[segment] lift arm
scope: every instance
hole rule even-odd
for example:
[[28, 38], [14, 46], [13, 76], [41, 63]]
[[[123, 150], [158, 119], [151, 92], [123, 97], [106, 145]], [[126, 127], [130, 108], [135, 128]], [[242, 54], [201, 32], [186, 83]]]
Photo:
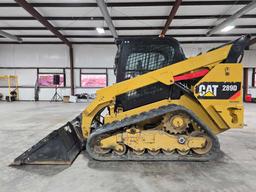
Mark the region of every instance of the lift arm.
[[89, 136], [91, 124], [94, 117], [100, 110], [108, 106], [114, 105], [115, 99], [118, 96], [127, 92], [141, 88], [155, 83], [160, 82], [166, 85], [170, 85], [174, 83], [175, 76], [191, 72], [191, 71], [198, 70], [202, 68], [211, 68], [220, 63], [225, 59], [226, 59], [232, 46], [233, 45], [227, 45], [220, 48], [206, 53], [199, 56], [193, 57], [175, 64], [153, 71], [119, 83], [117, 83], [111, 86], [101, 89], [96, 92], [96, 99], [83, 111], [82, 124], [82, 129], [83, 135], [85, 139]]

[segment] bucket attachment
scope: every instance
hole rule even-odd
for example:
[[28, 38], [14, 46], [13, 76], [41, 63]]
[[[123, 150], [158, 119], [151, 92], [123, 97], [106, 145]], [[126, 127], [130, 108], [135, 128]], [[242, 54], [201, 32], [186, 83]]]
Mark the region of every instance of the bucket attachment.
[[83, 147], [83, 141], [80, 123], [80, 119], [78, 116], [77, 118], [58, 129], [52, 132], [43, 139], [19, 156], [17, 157], [11, 165], [15, 165], [38, 164], [44, 164], [48, 165], [53, 164], [67, 165], [71, 164], [77, 156], [81, 151]]

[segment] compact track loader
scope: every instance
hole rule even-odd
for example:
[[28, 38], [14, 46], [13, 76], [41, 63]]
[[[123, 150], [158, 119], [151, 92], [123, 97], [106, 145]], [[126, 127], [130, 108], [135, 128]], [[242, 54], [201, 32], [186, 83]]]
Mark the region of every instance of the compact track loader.
[[194, 161], [206, 161], [217, 158], [220, 148], [216, 135], [229, 129], [243, 127], [242, 79], [242, 65], [239, 60], [242, 56], [243, 52], [249, 41], [250, 36], [244, 36], [234, 41], [194, 57], [186, 58], [178, 42], [172, 38], [126, 38], [117, 40], [118, 50], [115, 61], [115, 71], [117, 83], [97, 91], [96, 97], [77, 118], [51, 133], [35, 145], [14, 160], [13, 165], [32, 164], [71, 164], [81, 150], [86, 150], [90, 157], [96, 160], [106, 161], [119, 160], [171, 160]]

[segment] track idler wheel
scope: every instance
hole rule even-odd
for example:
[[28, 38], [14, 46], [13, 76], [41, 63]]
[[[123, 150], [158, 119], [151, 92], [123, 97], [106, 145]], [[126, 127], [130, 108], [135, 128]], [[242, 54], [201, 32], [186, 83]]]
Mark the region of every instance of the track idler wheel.
[[104, 136], [99, 137], [95, 143], [94, 147], [94, 151], [99, 154], [106, 154], [111, 152], [111, 149], [107, 148], [106, 149], [101, 147], [101, 141], [102, 139], [107, 137], [107, 135], [102, 135]]
[[94, 147], [94, 151], [97, 153], [102, 154], [106, 154], [110, 152], [112, 150], [110, 149], [104, 149], [97, 145]]
[[211, 149], [213, 145], [211, 138], [207, 136], [207, 135], [203, 133], [198, 131], [195, 131], [191, 133], [191, 136], [196, 137], [204, 137], [206, 139], [206, 143], [204, 147], [200, 148], [194, 148], [191, 150], [197, 154], [202, 155], [203, 155], [208, 153]]
[[118, 155], [120, 155], [120, 156], [125, 154], [127, 150], [127, 148], [125, 144], [119, 144], [119, 145], [123, 146], [118, 149], [114, 149], [113, 152]]

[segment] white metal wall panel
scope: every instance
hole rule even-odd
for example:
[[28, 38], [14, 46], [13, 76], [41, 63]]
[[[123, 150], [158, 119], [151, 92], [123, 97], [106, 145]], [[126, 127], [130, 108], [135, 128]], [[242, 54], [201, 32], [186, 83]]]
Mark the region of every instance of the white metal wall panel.
[[39, 73], [63, 73], [63, 69], [39, 69]]
[[256, 67], [256, 50], [249, 50], [245, 51], [244, 57], [242, 62], [245, 68], [246, 67]]
[[114, 70], [112, 69], [108, 69], [108, 84], [111, 85], [115, 83], [116, 81], [116, 77], [114, 73]]
[[[68, 48], [64, 45], [0, 45], [0, 67], [48, 67], [65, 68], [69, 66]], [[101, 68], [112, 68], [114, 64], [114, 60], [117, 49], [115, 45], [74, 45], [74, 61], [75, 67], [80, 67], [84, 68], [88, 67]], [[34, 86], [36, 79], [36, 69], [0, 69], [0, 74], [11, 74], [18, 75], [21, 86]], [[182, 46], [187, 57], [194, 56], [200, 52], [204, 52], [220, 44], [198, 44], [196, 47], [192, 44], [187, 44]], [[242, 63], [247, 67], [255, 67], [256, 55], [256, 50], [249, 50], [251, 51], [246, 51], [244, 59]], [[98, 89], [79, 88], [80, 84], [80, 69], [75, 69], [75, 81], [76, 93], [88, 92], [89, 93], [93, 93]], [[21, 100], [34, 100], [34, 88], [20, 88]], [[41, 88], [40, 95], [40, 99], [46, 100], [50, 100], [54, 93], [54, 89], [48, 88]], [[115, 77], [113, 69], [108, 69], [108, 81], [110, 85], [115, 82]], [[70, 70], [66, 68], [66, 85], [70, 87]], [[81, 70], [86, 73], [105, 72], [105, 70], [95, 69]], [[60, 92], [60, 94], [70, 94], [70, 88], [63, 88]], [[61, 68], [57, 70], [44, 70], [40, 69], [40, 72], [62, 72]]]
[[98, 89], [92, 88], [78, 88], [75, 90], [75, 94], [87, 93], [90, 94], [95, 94]]
[[34, 89], [30, 88], [20, 88], [19, 91], [19, 99], [22, 100], [34, 100], [34, 93], [35, 95]]
[[36, 73], [37, 75], [36, 69], [0, 69], [0, 75], [17, 75], [18, 77], [19, 86], [34, 86], [36, 81]]
[[[41, 88], [39, 94], [40, 101], [41, 100], [49, 100], [47, 101], [51, 100], [51, 99], [53, 96], [55, 92], [55, 90], [50, 88]], [[59, 88], [58, 91], [58, 93], [62, 96], [70, 95], [70, 89], [68, 88]]]
[[0, 67], [2, 66], [15, 67], [68, 67], [69, 63], [68, 56], [68, 50], [67, 46], [63, 45], [0, 45]]
[[104, 69], [83, 69], [82, 68], [81, 73], [106, 73], [106, 70]]
[[113, 67], [114, 63], [114, 60], [117, 49], [116, 45], [74, 45], [74, 50], [75, 66], [78, 67]]
[[13, 51], [15, 46], [17, 45], [0, 45], [0, 67], [2, 66], [6, 66], [10, 67], [14, 66], [14, 51]]

